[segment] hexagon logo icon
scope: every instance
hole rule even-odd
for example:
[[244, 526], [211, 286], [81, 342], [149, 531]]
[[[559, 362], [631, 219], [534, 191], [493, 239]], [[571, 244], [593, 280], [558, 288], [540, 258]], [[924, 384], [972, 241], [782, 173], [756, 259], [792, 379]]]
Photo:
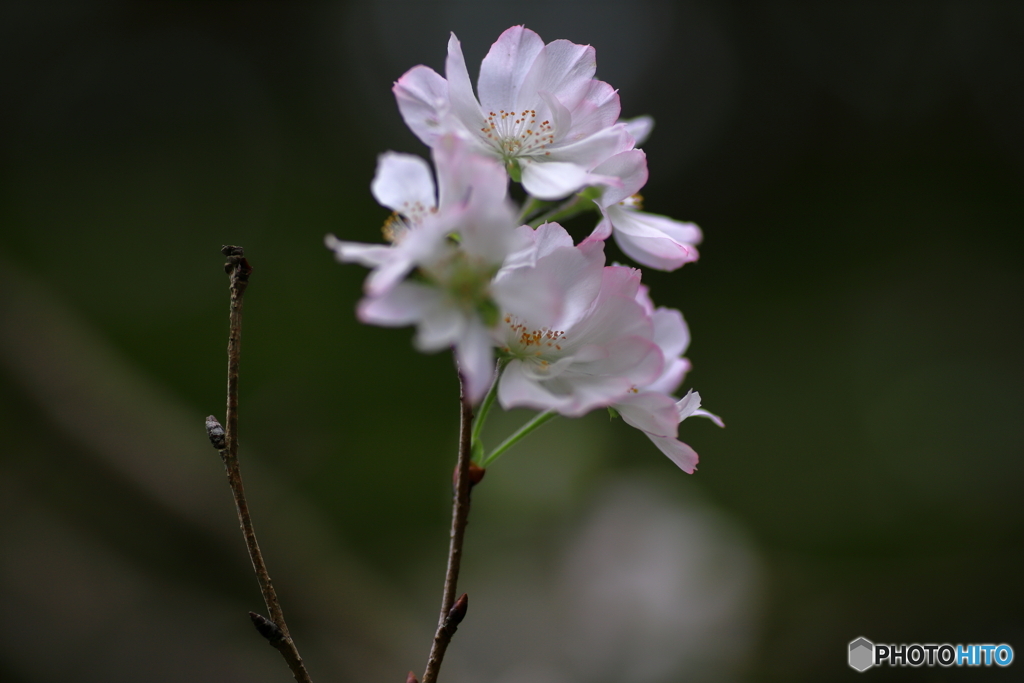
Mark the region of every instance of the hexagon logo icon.
[[874, 665], [873, 658], [874, 643], [862, 637], [860, 637], [849, 643], [849, 666], [861, 673]]

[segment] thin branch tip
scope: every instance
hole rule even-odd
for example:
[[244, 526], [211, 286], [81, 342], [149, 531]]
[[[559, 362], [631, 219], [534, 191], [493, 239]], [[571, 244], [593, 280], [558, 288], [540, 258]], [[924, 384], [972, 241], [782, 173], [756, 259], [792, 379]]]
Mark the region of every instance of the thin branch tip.
[[220, 251], [228, 258], [224, 268], [229, 277], [230, 300], [228, 345], [227, 402], [224, 426], [213, 416], [208, 416], [206, 423], [208, 436], [220, 453], [234, 500], [240, 527], [270, 619], [250, 611], [250, 618], [257, 630], [283, 657], [297, 683], [312, 682], [291, 636], [257, 541], [244, 491], [238, 459], [238, 386], [243, 296], [252, 270], [241, 247], [226, 245]]
[[237, 281], [243, 283], [247, 282], [248, 278], [252, 271], [252, 267], [244, 256], [244, 250], [241, 246], [225, 245], [220, 250], [223, 255], [227, 257], [227, 261], [224, 265], [224, 269], [226, 273], [232, 276], [233, 284]]

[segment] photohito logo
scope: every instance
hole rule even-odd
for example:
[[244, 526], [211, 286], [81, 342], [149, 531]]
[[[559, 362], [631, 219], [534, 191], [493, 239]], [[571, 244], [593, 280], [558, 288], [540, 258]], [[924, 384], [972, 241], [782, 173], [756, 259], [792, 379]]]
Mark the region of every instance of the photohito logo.
[[971, 644], [967, 645], [933, 644], [875, 644], [863, 637], [859, 637], [849, 643], [848, 654], [848, 662], [851, 668], [862, 672], [873, 666], [886, 663], [890, 666], [987, 666], [996, 665], [1004, 668], [1013, 662], [1013, 648], [1006, 644]]

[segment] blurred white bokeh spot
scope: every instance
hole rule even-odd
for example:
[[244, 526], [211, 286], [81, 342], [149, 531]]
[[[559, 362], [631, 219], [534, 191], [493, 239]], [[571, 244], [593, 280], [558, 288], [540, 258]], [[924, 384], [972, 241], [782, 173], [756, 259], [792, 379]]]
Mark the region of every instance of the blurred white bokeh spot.
[[668, 683], [674, 681], [728, 681], [742, 678], [757, 635], [761, 565], [754, 549], [736, 526], [707, 505], [649, 478], [616, 479], [596, 488], [588, 509], [575, 524], [558, 532], [560, 542], [550, 543], [545, 538], [515, 543], [475, 564], [473, 574], [487, 577], [474, 579], [471, 613], [452, 648], [453, 680], [474, 681], [486, 678], [506, 683], [585, 682]]

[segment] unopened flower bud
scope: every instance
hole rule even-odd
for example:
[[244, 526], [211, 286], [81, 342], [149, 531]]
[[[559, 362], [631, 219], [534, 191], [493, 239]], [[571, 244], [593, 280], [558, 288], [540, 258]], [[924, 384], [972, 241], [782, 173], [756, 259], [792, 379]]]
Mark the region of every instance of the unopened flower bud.
[[257, 613], [249, 611], [249, 615], [258, 632], [273, 645], [283, 639], [283, 634], [279, 627], [271, 620]]
[[464, 593], [455, 603], [449, 612], [444, 623], [444, 627], [450, 634], [454, 634], [458, 626], [466, 616], [468, 605], [468, 594]]

